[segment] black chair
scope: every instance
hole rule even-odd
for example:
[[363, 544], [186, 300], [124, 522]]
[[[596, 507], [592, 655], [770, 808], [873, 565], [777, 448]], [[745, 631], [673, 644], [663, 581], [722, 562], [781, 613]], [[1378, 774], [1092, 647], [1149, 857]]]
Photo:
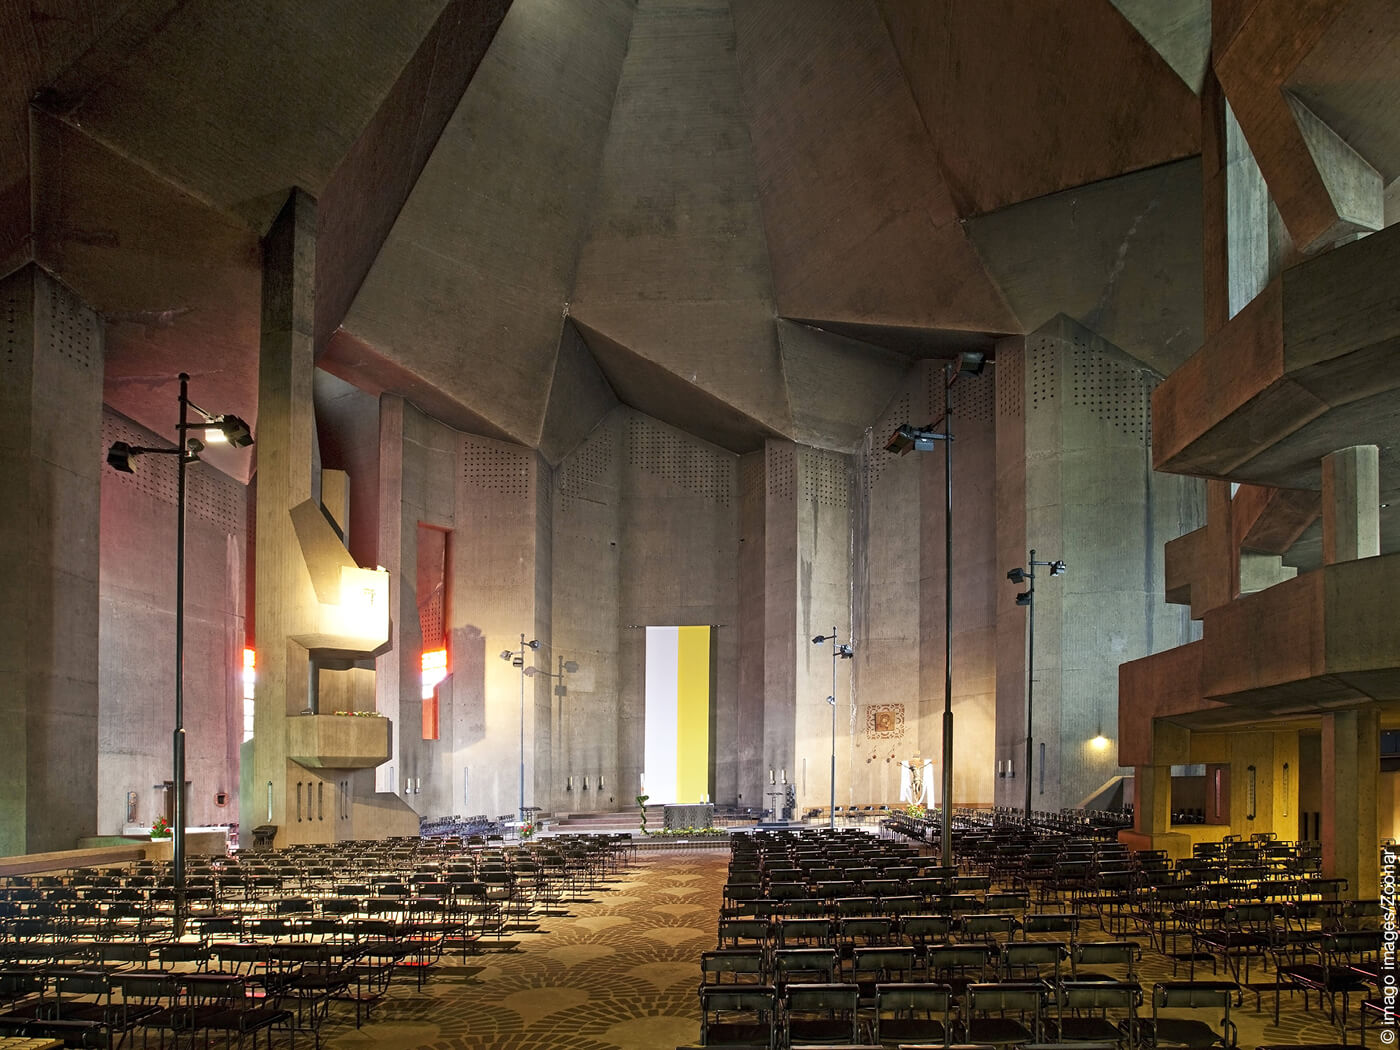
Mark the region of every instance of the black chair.
[[876, 985], [873, 1030], [874, 1041], [887, 1046], [920, 1043], [946, 1044], [951, 1028], [952, 994], [946, 985], [919, 983], [883, 983]]
[[791, 1047], [799, 1044], [816, 1045], [855, 1044], [858, 1040], [859, 988], [853, 984], [831, 983], [788, 984], [783, 995], [784, 1007], [781, 1020], [780, 1045]]
[[[1235, 982], [1161, 982], [1153, 985], [1152, 1020], [1145, 1039], [1156, 1047], [1176, 1047], [1200, 1050], [1217, 1047], [1227, 1050], [1236, 1045], [1238, 1031], [1229, 1017], [1230, 1006], [1239, 987]], [[1187, 1011], [1205, 1011], [1210, 1017], [1219, 1012], [1219, 1019], [1213, 1023], [1196, 1017], [1163, 1016], [1162, 1010]]]
[[1055, 989], [1056, 1018], [1049, 1034], [1053, 1042], [1099, 1042], [1116, 1043], [1125, 1050], [1135, 1050], [1139, 1041], [1139, 1025], [1137, 1011], [1141, 1003], [1141, 989], [1137, 984], [1096, 981], [1092, 982], [1063, 982]]
[[776, 1022], [777, 1004], [774, 989], [770, 986], [729, 986], [707, 985], [700, 988], [701, 1016], [700, 1042], [702, 1046], [763, 1047], [773, 1048], [777, 1046], [778, 1027]]
[[966, 1042], [999, 1047], [1010, 1047], [1039, 1040], [1047, 987], [1039, 982], [1017, 983], [973, 984], [968, 986], [964, 1008], [963, 1034]]

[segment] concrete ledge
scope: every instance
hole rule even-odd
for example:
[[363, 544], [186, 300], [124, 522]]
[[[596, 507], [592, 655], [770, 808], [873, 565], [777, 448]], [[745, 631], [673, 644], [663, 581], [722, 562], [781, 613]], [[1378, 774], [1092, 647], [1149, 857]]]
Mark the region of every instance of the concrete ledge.
[[0, 877], [65, 871], [70, 868], [125, 864], [147, 859], [150, 845], [134, 843], [126, 846], [111, 846], [0, 857]]

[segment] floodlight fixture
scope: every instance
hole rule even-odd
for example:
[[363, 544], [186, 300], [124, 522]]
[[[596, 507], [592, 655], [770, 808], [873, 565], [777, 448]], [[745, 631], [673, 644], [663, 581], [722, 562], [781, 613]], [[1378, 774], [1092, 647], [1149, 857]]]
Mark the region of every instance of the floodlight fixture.
[[502, 660], [507, 661], [513, 660], [515, 653], [510, 650], [503, 650], [499, 655]]
[[1016, 606], [1029, 606], [1032, 602], [1032, 592], [1026, 591], [1017, 594], [1015, 602]]
[[986, 353], [975, 351], [963, 351], [959, 353], [958, 368], [958, 375], [980, 375], [985, 367]]
[[1065, 574], [1067, 570], [1066, 563], [1062, 560], [1056, 560], [1048, 563], [1051, 577]]
[[1006, 578], [1011, 582], [1018, 584], [1024, 583], [1027, 577], [1027, 572], [1022, 568], [1018, 567], [1010, 570], [1006, 573]]

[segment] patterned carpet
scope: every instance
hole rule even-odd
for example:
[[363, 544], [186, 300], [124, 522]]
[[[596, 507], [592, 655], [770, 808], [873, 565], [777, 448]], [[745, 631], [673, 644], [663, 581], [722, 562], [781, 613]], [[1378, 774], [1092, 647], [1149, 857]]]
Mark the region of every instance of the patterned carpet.
[[410, 980], [396, 978], [390, 999], [375, 1010], [374, 1022], [361, 1028], [329, 1027], [323, 1044], [331, 1050], [417, 1050], [524, 1050], [543, 1047], [565, 1050], [620, 1050], [670, 1048], [698, 1039], [699, 952], [713, 947], [722, 887], [729, 859], [726, 850], [641, 852], [634, 867], [591, 895], [591, 903], [569, 903], [569, 916], [541, 916], [539, 932], [511, 934], [519, 946], [502, 951], [488, 950], [464, 966], [443, 964], [419, 992]]
[[[571, 1050], [666, 1050], [698, 1039], [699, 954], [714, 945], [721, 891], [728, 863], [727, 850], [640, 852], [637, 865], [592, 894], [589, 902], [568, 904], [569, 916], [541, 917], [538, 931], [510, 935], [517, 943], [472, 957], [463, 966], [459, 955], [439, 966], [420, 992], [411, 979], [396, 978], [389, 999], [375, 1010], [374, 1021], [357, 1030], [348, 1025], [327, 1026], [323, 1043], [330, 1050], [427, 1050], [525, 1050], [532, 1047]], [[1339, 1033], [1316, 1004], [1305, 1013], [1301, 995], [1283, 994], [1281, 1027], [1272, 1026], [1273, 970], [1261, 972], [1256, 965], [1250, 982], [1268, 986], [1256, 1013], [1254, 993], [1246, 991], [1243, 1006], [1230, 1012], [1239, 1029], [1238, 1046], [1340, 1042]], [[1169, 958], [1145, 951], [1139, 979], [1148, 991], [1153, 981], [1173, 979]], [[1096, 922], [1086, 922], [1080, 932], [1085, 941], [1106, 937]], [[1209, 962], [1195, 976], [1211, 980]], [[1188, 977], [1184, 965], [1177, 979]]]

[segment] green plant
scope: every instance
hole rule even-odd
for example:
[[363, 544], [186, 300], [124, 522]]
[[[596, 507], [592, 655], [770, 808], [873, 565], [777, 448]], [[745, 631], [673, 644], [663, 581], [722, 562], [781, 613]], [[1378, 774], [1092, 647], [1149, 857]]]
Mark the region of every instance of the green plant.
[[927, 813], [925, 806], [919, 803], [911, 803], [906, 807], [906, 812], [911, 818], [918, 819], [922, 819], [926, 817]]
[[647, 824], [647, 818], [645, 806], [649, 798], [648, 794], [638, 794], [635, 798], [641, 810], [640, 817], [640, 826], [641, 830], [644, 835], [648, 835]]
[[150, 834], [151, 839], [159, 839], [171, 837], [172, 833], [171, 826], [164, 817], [160, 817], [153, 823]]

